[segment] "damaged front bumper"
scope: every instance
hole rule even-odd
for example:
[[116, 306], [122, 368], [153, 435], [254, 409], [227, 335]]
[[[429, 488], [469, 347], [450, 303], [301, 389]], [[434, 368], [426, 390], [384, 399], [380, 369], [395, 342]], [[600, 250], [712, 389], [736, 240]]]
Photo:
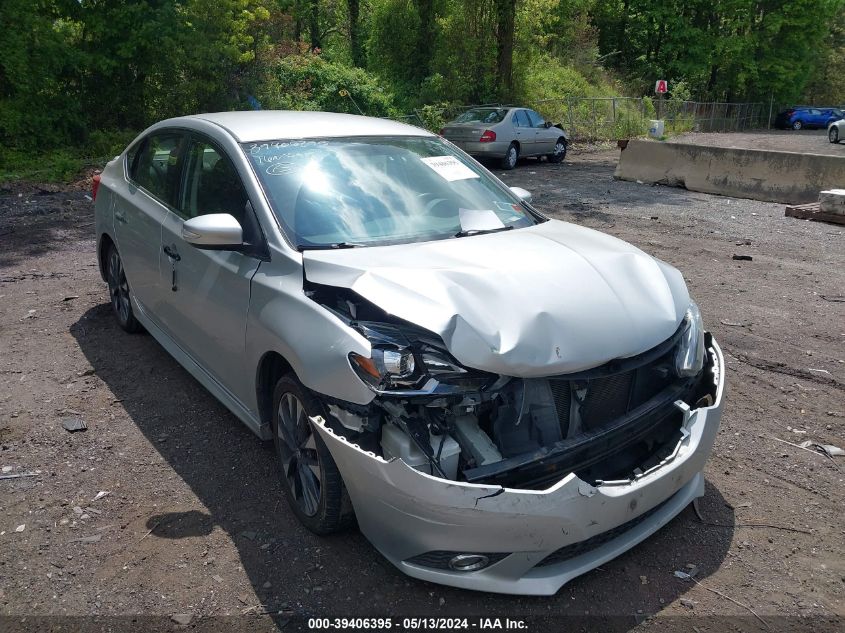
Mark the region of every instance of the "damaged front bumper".
[[[681, 401], [677, 406], [683, 411], [682, 436], [674, 450], [658, 465], [625, 481], [601, 482], [594, 486], [571, 473], [546, 490], [531, 490], [445, 480], [411, 468], [399, 459], [386, 460], [372, 452], [365, 451], [328, 428], [320, 418], [312, 419], [338, 466], [352, 500], [361, 531], [386, 558], [408, 575], [437, 583], [478, 590], [511, 594], [550, 595], [571, 579], [626, 551], [665, 525], [695, 498], [704, 495], [704, 465], [711, 451], [720, 422], [724, 384], [724, 365], [721, 351], [714, 339], [709, 347], [714, 394], [713, 405], [691, 409]], [[458, 571], [449, 565], [464, 555], [477, 556], [467, 560], [487, 562], [482, 569]]]

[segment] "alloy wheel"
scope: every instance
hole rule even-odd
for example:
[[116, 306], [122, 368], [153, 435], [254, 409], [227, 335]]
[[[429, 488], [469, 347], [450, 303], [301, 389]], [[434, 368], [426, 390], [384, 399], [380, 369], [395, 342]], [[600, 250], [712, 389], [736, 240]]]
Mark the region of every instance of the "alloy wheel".
[[832, 143], [838, 143], [838, 130], [835, 126], [830, 128], [829, 133], [829, 141]]
[[109, 257], [108, 276], [108, 282], [111, 304], [121, 323], [127, 323], [130, 316], [130, 306], [129, 289], [121, 259], [116, 249], [112, 249]]
[[508, 150], [507, 159], [508, 164], [511, 168], [515, 167], [518, 159], [518, 152], [515, 146], [511, 146]]
[[277, 432], [284, 476], [297, 504], [304, 514], [310, 517], [316, 515], [320, 507], [321, 481], [320, 460], [313, 431], [306, 410], [302, 403], [294, 394], [287, 392], [282, 395], [277, 413]]

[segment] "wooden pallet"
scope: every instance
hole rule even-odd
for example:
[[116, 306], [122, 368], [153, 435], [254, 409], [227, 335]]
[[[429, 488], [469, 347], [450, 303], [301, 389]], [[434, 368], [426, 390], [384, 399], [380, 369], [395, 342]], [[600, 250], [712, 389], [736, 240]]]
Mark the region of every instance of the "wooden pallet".
[[845, 225], [845, 215], [830, 213], [821, 211], [819, 202], [800, 205], [789, 205], [786, 207], [785, 216], [820, 222], [825, 222], [834, 224]]

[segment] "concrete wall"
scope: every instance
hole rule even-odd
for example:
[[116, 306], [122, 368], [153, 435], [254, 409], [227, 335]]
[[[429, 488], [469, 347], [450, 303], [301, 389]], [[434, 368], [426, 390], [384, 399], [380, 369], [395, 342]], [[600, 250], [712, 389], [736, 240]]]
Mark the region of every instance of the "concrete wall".
[[820, 190], [845, 187], [845, 157], [760, 150], [728, 148], [652, 141], [631, 140], [622, 151], [615, 173], [617, 179], [684, 187], [690, 190], [735, 197], [796, 204], [818, 201]]

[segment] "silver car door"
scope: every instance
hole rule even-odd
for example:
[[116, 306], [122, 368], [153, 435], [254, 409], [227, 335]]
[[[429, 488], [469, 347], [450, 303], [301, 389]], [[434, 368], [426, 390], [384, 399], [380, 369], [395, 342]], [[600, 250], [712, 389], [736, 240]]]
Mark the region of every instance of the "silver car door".
[[[185, 173], [176, 206], [165, 218], [162, 228], [162, 245], [159, 256], [162, 287], [166, 287], [168, 299], [160, 313], [164, 330], [226, 390], [243, 404], [250, 401], [248, 391], [252, 378], [245, 365], [245, 336], [250, 296], [250, 284], [261, 262], [264, 240], [239, 174], [225, 153], [207, 138], [192, 135], [185, 159]], [[182, 240], [182, 227], [186, 219], [210, 213], [230, 213], [242, 224], [245, 241], [253, 245], [244, 252], [200, 249]]]
[[501, 140], [505, 140], [509, 135], [511, 138], [507, 140], [514, 141], [522, 145], [522, 129], [518, 119], [516, 110], [512, 110], [506, 118], [501, 122], [497, 128], [497, 134], [499, 134], [499, 128], [502, 128], [501, 136]]
[[520, 156], [526, 156], [531, 155], [535, 152], [536, 132], [531, 126], [526, 110], [522, 109], [515, 110], [512, 118], [515, 119], [514, 127], [517, 132], [517, 139], [520, 145]]
[[155, 315], [160, 294], [159, 277], [159, 252], [161, 248], [161, 226], [169, 211], [169, 205], [173, 201], [180, 177], [181, 155], [184, 148], [185, 136], [181, 131], [159, 131], [151, 134], [140, 141], [138, 145], [127, 153], [127, 186], [117, 190], [115, 198], [114, 225], [115, 236], [133, 298], [145, 315], [157, 322]]
[[533, 128], [536, 132], [535, 137], [535, 150], [537, 154], [551, 154], [554, 150], [554, 146], [557, 136], [552, 137], [552, 134], [546, 126], [546, 123], [543, 117], [533, 110], [528, 110], [527, 112]]

